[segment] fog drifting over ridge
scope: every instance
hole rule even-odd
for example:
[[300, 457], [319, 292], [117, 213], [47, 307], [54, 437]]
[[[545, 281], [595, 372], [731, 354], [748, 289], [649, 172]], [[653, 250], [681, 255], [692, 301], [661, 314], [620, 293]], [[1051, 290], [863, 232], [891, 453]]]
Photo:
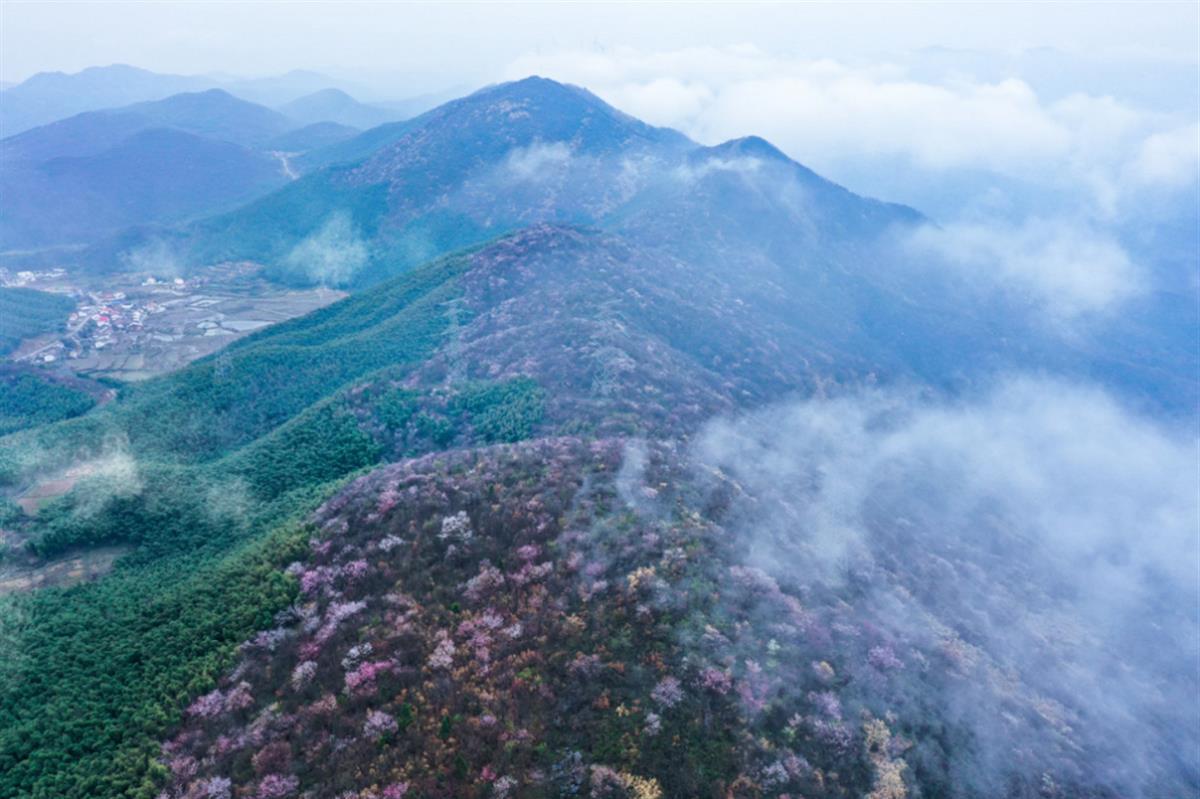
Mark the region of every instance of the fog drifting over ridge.
[[[1097, 387], [1014, 375], [971, 399], [945, 400], [898, 388], [785, 404], [740, 418], [714, 421], [694, 446], [698, 458], [736, 481], [748, 498], [736, 510], [734, 528], [745, 542], [745, 563], [788, 585], [819, 596], [829, 590], [854, 599], [844, 610], [856, 625], [882, 632], [902, 664], [886, 682], [867, 666], [846, 676], [865, 707], [938, 707], [950, 724], [970, 732], [970, 755], [954, 765], [958, 785], [998, 796], [1016, 775], [1041, 769], [1145, 797], [1160, 797], [1195, 782], [1197, 659], [1197, 525], [1200, 515], [1196, 438], [1134, 415]], [[954, 664], [942, 683], [925, 670], [940, 656]], [[1068, 735], [1081, 736], [1085, 750], [1062, 744]], [[779, 613], [764, 601], [760, 613]]]
[[935, 177], [956, 170], [983, 171], [1051, 190], [1088, 191], [1090, 213], [1111, 218], [1145, 191], [1182, 189], [1194, 184], [1200, 159], [1196, 142], [1194, 82], [1176, 81], [1176, 103], [1151, 109], [1137, 98], [1122, 97], [1117, 87], [1082, 86], [1062, 97], [1010, 73], [983, 79], [972, 74], [971, 54], [963, 54], [964, 69], [932, 77], [905, 63], [883, 60], [862, 64], [833, 59], [781, 55], [752, 48], [697, 47], [672, 51], [571, 51], [520, 57], [506, 68], [506, 79], [537, 73], [585, 86], [623, 110], [654, 124], [675, 127], [706, 144], [751, 134], [765, 137], [796, 159], [836, 179], [858, 158], [896, 160]]
[[1037, 308], [1051, 322], [1071, 324], [1082, 317], [1112, 312], [1147, 288], [1146, 276], [1110, 233], [1083, 224], [1050, 219], [1028, 221], [1020, 225], [959, 223], [943, 227], [923, 226], [902, 244], [917, 258], [929, 259], [942, 269], [960, 273], [973, 284], [1018, 295]]
[[973, 290], [993, 290], [1037, 309], [1051, 327], [1066, 328], [1117, 319], [1132, 301], [1166, 290], [1193, 296], [1200, 285], [1195, 250], [1200, 199], [1200, 85], [1192, 72], [1145, 61], [1130, 70], [1140, 81], [1094, 71], [1101, 59], [1049, 52], [1002, 55], [950, 50], [911, 53], [892, 59], [819, 58], [756, 48], [699, 46], [675, 49], [577, 49], [526, 55], [508, 65], [507, 78], [536, 72], [585, 86], [618, 108], [651, 123], [676, 128], [707, 145], [746, 135], [762, 136], [796, 160], [856, 192], [914, 206], [934, 223], [900, 246], [915, 259], [950, 272]]

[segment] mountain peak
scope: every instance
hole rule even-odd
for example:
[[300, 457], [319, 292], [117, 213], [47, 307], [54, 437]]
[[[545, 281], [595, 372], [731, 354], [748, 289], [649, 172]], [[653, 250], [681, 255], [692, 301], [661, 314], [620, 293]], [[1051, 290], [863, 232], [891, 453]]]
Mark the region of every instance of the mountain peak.
[[499, 85], [504, 85], [516, 87], [520, 86], [556, 89], [579, 88], [539, 75], [531, 75], [524, 78], [507, 82]]
[[601, 108], [620, 114], [600, 98], [586, 89], [570, 84], [562, 83], [549, 78], [535, 75], [521, 79], [492, 85], [484, 88], [464, 99], [469, 100], [473, 98], [487, 99], [498, 98], [568, 103]]
[[333, 87], [327, 87], [307, 94], [278, 107], [280, 112], [300, 122], [307, 124], [322, 122], [333, 122], [361, 129], [368, 129], [387, 122], [396, 120], [397, 115], [384, 109], [362, 103], [343, 90]]
[[354, 103], [358, 101], [346, 92], [336, 87], [327, 87], [308, 94], [289, 103], [289, 105], [302, 103], [308, 101], [340, 102], [341, 103]]
[[202, 77], [154, 73], [128, 64], [113, 64], [106, 66], [90, 67], [74, 73], [56, 72], [41, 72], [6, 90], [3, 106], [0, 110], [0, 128], [5, 136], [11, 136], [26, 130], [70, 117], [83, 112], [121, 107], [141, 101], [156, 100], [177, 93], [211, 87], [213, 81]]
[[567, 146], [574, 152], [596, 155], [651, 148], [683, 148], [695, 145], [680, 132], [664, 128], [656, 128], [618, 110], [587, 90], [536, 75], [516, 81], [488, 86], [468, 96], [443, 105], [406, 123], [399, 139], [378, 151], [354, 171], [354, 183], [404, 183], [411, 186], [419, 174], [419, 182], [429, 186], [450, 185], [484, 162], [498, 163], [518, 149], [539, 146]]
[[614, 107], [587, 89], [541, 76], [533, 75], [525, 78], [486, 87], [460, 100], [440, 107], [447, 110], [460, 106], [476, 105], [484, 102], [505, 101], [525, 104], [523, 109], [546, 120], [557, 118], [562, 120], [573, 119], [578, 123], [588, 119], [605, 120], [608, 125], [618, 127], [657, 139], [670, 140], [675, 143], [689, 143], [686, 137], [674, 130], [654, 127]]
[[113, 112], [139, 111], [153, 109], [192, 108], [218, 108], [230, 106], [253, 107], [257, 105], [239, 98], [222, 89], [216, 88], [177, 93], [162, 99], [147, 101], [130, 105], [123, 108], [112, 109]]
[[711, 148], [710, 152], [732, 155], [763, 158], [769, 160], [788, 162], [793, 160], [772, 144], [759, 136], [751, 135], [726, 141]]

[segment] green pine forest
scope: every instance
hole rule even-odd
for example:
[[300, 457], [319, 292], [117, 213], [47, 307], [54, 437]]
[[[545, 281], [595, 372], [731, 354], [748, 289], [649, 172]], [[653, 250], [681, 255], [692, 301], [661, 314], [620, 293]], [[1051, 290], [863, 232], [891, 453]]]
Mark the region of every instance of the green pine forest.
[[[65, 589], [52, 588], [0, 597], [0, 649], [15, 654], [0, 665], [0, 795], [37, 797], [154, 796], [164, 776], [157, 743], [179, 718], [187, 699], [209, 690], [233, 660], [237, 645], [293, 601], [298, 586], [282, 569], [301, 554], [311, 533], [303, 518], [338, 486], [378, 462], [400, 427], [411, 430], [406, 446], [414, 451], [438, 449], [465, 435], [480, 443], [525, 438], [541, 416], [542, 391], [532, 380], [469, 383], [436, 397], [396, 385], [411, 367], [429, 355], [446, 336], [467, 253], [447, 257], [312, 314], [249, 337], [174, 374], [123, 389], [117, 400], [91, 412], [0, 438], [0, 484], [10, 490], [72, 462], [93, 460], [102, 466], [24, 525], [30, 550], [43, 558], [102, 543], [133, 547], [106, 579]], [[3, 420], [20, 414], [15, 394], [0, 411]], [[64, 397], [60, 417], [81, 410]], [[355, 401], [365, 390], [372, 402]]]

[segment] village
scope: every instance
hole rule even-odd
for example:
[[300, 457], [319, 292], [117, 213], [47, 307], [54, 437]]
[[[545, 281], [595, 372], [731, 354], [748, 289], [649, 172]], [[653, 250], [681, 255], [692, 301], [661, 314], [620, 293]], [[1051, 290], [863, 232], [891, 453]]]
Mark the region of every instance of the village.
[[325, 288], [298, 290], [285, 289], [259, 279], [257, 265], [247, 261], [216, 265], [188, 278], [128, 273], [107, 280], [103, 290], [75, 282], [64, 269], [10, 272], [0, 269], [0, 285], [67, 294], [75, 300], [76, 307], [66, 320], [62, 331], [25, 340], [11, 356], [14, 362], [65, 367], [76, 373], [96, 377], [105, 376], [123, 380], [139, 380], [173, 370], [219, 349], [232, 339], [320, 307], [341, 298], [345, 293]]

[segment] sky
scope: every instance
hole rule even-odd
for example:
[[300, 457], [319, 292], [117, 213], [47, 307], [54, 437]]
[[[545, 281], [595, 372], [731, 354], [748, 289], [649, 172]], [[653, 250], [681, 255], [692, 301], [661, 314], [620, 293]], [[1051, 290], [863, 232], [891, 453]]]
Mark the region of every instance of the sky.
[[299, 67], [338, 73], [398, 73], [411, 90], [422, 85], [472, 83], [493, 78], [518, 58], [562, 50], [614, 50], [667, 51], [692, 47], [751, 47], [782, 56], [847, 60], [885, 59], [929, 47], [1008, 53], [1042, 47], [1107, 58], [1140, 57], [1188, 62], [1196, 59], [1198, 18], [1197, 3], [973, 3], [617, 4], [399, 3], [62, 2], [6, 0], [0, 5], [0, 80], [19, 81], [38, 71], [75, 71], [92, 65], [122, 62], [158, 71], [185, 73], [223, 72], [251, 76], [282, 72]]

